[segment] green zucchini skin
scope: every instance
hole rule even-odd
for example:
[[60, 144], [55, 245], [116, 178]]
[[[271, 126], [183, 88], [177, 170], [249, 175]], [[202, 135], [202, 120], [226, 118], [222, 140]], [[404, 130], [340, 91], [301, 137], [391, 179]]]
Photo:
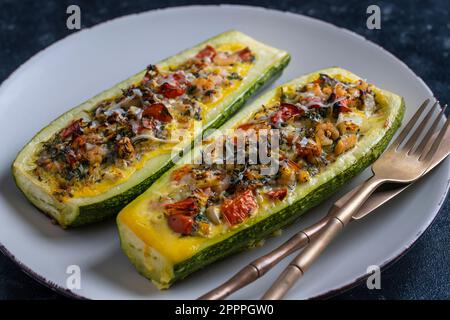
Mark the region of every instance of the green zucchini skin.
[[[170, 159], [164, 166], [150, 177], [122, 194], [111, 198], [101, 203], [97, 204], [80, 207], [78, 216], [71, 225], [74, 227], [96, 222], [103, 220], [115, 215], [126, 205], [142, 193], [165, 172], [171, 168], [175, 163]], [[288, 64], [291, 56], [287, 55], [276, 65], [262, 74], [258, 81], [246, 92], [221, 114], [208, 128], [218, 128], [239, 109], [243, 106], [248, 99], [263, 86], [268, 82], [280, 76], [283, 70]]]
[[[62, 115], [36, 134], [32, 139], [19, 153], [12, 166], [12, 172], [15, 183], [29, 201], [38, 209], [55, 220], [61, 227], [76, 227], [101, 221], [115, 216], [120, 210], [144, 191], [165, 172], [174, 165], [174, 160], [170, 156], [158, 158], [153, 165], [156, 169], [151, 169], [149, 174], [142, 179], [138, 178], [119, 192], [102, 196], [100, 200], [85, 199], [69, 205], [60, 203], [41, 187], [39, 183], [26, 171], [29, 166], [28, 160], [41, 143], [47, 140], [51, 135], [70, 121], [91, 108], [100, 101], [110, 97], [140, 79], [146, 71], [143, 71], [107, 90]], [[253, 76], [251, 82], [247, 81], [239, 92], [231, 93], [232, 101], [216, 106], [217, 112], [207, 116], [207, 120], [203, 127], [203, 131], [218, 128], [240, 108], [253, 94], [265, 84], [279, 76], [290, 60], [290, 55], [286, 52], [265, 45], [237, 31], [231, 30], [207, 40], [174, 56], [162, 61], [157, 64], [175, 64], [195, 54], [197, 50], [209, 43], [218, 43], [225, 41], [241, 41], [254, 47], [257, 53], [263, 53], [267, 56], [259, 66], [257, 76]], [[267, 59], [272, 56], [272, 60]]]
[[304, 213], [320, 203], [330, 196], [351, 179], [361, 172], [376, 160], [384, 151], [397, 130], [400, 126], [402, 121], [405, 109], [405, 104], [403, 98], [400, 110], [391, 127], [383, 137], [374, 147], [371, 152], [362, 157], [351, 167], [335, 176], [334, 178], [318, 187], [314, 192], [310, 192], [308, 195], [282, 210], [255, 224], [250, 228], [245, 229], [197, 254], [183, 262], [174, 266], [174, 277], [171, 283], [175, 282], [184, 278], [193, 272], [198, 270], [213, 262], [221, 259], [229, 255], [246, 249], [252, 246], [256, 242], [268, 237], [276, 231], [281, 229], [291, 224]]
[[[381, 132], [376, 131], [375, 140], [366, 140], [362, 148], [358, 149], [358, 145], [353, 149], [358, 156], [349, 162], [345, 163], [343, 168], [336, 171], [319, 185], [313, 187], [287, 205], [243, 227], [227, 236], [223, 236], [219, 241], [211, 240], [211, 244], [205, 244], [190, 256], [181, 261], [172, 263], [169, 258], [164, 257], [164, 252], [157, 252], [151, 243], [147, 243], [134, 232], [133, 227], [127, 223], [125, 218], [129, 212], [130, 208], [143, 208], [138, 205], [146, 199], [147, 194], [151, 195], [155, 187], [163, 186], [172, 171], [167, 172], [147, 191], [122, 211], [118, 216], [117, 221], [121, 246], [124, 252], [142, 275], [151, 280], [157, 287], [162, 289], [170, 287], [173, 283], [206, 266], [231, 254], [251, 247], [256, 243], [292, 223], [309, 209], [317, 205], [331, 195], [352, 178], [362, 171], [377, 159], [385, 149], [401, 124], [405, 109], [405, 104], [403, 98], [384, 90], [379, 90], [384, 94], [390, 107]], [[264, 94], [251, 104], [244, 108], [234, 117], [222, 126], [223, 129], [231, 128], [250, 115], [268, 100], [277, 88]], [[294, 80], [288, 83], [295, 83], [319, 73], [332, 74], [342, 74], [359, 78], [347, 71], [336, 67], [318, 71]], [[152, 254], [147, 254], [149, 249]]]

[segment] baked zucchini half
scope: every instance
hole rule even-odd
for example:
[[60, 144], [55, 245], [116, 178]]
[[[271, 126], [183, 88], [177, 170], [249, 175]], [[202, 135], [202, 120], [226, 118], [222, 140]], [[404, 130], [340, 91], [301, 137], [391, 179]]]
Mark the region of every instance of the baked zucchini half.
[[[234, 252], [248, 248], [292, 222], [308, 209], [318, 204], [370, 164], [381, 154], [400, 125], [404, 111], [404, 100], [399, 96], [369, 84], [350, 72], [339, 68], [329, 68], [303, 76], [266, 93], [246, 107], [205, 140], [200, 148], [195, 148], [167, 172], [146, 191], [121, 211], [117, 218], [122, 249], [141, 274], [152, 281], [159, 288], [168, 288], [172, 283], [205, 266]], [[270, 139], [270, 155], [275, 162], [251, 161], [250, 139], [239, 146], [240, 137], [251, 137], [250, 132], [258, 137], [272, 138], [278, 134], [278, 146]], [[216, 151], [224, 149], [228, 140], [228, 148], [235, 157], [222, 159]], [[245, 157], [239, 159], [235, 154], [243, 149]], [[213, 156], [206, 161], [207, 153]]]
[[153, 65], [65, 113], [39, 132], [19, 153], [12, 166], [13, 175], [17, 185], [35, 206], [54, 219], [63, 227], [84, 225], [114, 216], [128, 203], [144, 191], [164, 172], [172, 166], [178, 155], [174, 150], [189, 149], [196, 136], [204, 130], [220, 126], [260, 87], [279, 74], [291, 59], [288, 53], [266, 45], [238, 31], [229, 31], [208, 40], [194, 47]]

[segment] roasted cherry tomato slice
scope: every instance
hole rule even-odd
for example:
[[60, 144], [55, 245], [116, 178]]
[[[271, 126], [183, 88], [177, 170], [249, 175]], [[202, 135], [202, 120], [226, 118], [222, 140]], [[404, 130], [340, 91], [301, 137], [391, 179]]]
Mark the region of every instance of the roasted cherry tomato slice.
[[350, 109], [352, 108], [348, 107], [348, 102], [350, 101], [346, 100], [345, 100], [338, 102], [336, 105], [339, 109], [340, 112], [345, 112], [343, 113], [349, 112], [352, 110]]
[[196, 199], [192, 197], [189, 197], [185, 199], [177, 202], [164, 205], [165, 209], [166, 209], [167, 213], [171, 215], [176, 214], [193, 215], [197, 213], [199, 208], [198, 207]]
[[172, 119], [172, 117], [165, 105], [161, 103], [155, 103], [145, 108], [142, 114], [143, 117], [146, 117], [153, 118], [160, 121], [165, 122], [170, 122]]
[[263, 129], [267, 129], [267, 130], [271, 129], [271, 127], [268, 123], [264, 123], [246, 123], [241, 125], [236, 129], [240, 130], [238, 129], [245, 131], [252, 129], [256, 131]]
[[214, 47], [207, 45], [206, 47], [199, 52], [196, 56], [198, 59], [211, 58], [211, 59], [214, 58], [217, 53]]
[[74, 149], [78, 149], [83, 148], [86, 144], [86, 138], [83, 136], [76, 136], [78, 137], [74, 138], [71, 144], [71, 147]]
[[186, 78], [185, 74], [184, 74], [180, 72], [177, 72], [172, 74], [173, 79], [179, 84], [182, 85], [187, 85], [189, 82]]
[[184, 94], [185, 92], [185, 90], [179, 86], [171, 84], [167, 82], [166, 82], [161, 85], [160, 90], [161, 94], [163, 94], [166, 98], [171, 99], [175, 98]]
[[234, 225], [239, 223], [245, 220], [249, 215], [253, 211], [257, 208], [257, 203], [255, 198], [251, 190], [246, 190], [246, 191], [239, 193], [232, 198], [225, 200], [223, 204], [221, 209], [223, 214], [226, 218], [230, 225]]
[[254, 57], [251, 51], [248, 47], [245, 48], [237, 52], [238, 55], [243, 62], [251, 62], [254, 58]]
[[281, 103], [281, 104], [278, 111], [274, 113], [271, 117], [271, 122], [274, 123], [284, 122], [290, 118], [296, 115], [303, 114], [303, 110], [299, 109], [295, 105], [287, 103]]
[[192, 171], [192, 167], [189, 165], [185, 165], [177, 169], [172, 172], [171, 177], [173, 180], [178, 181], [180, 180], [186, 175]]
[[193, 228], [193, 224], [194, 222], [192, 217], [183, 215], [181, 214], [173, 214], [168, 217], [168, 222], [169, 226], [174, 232], [179, 233], [183, 235], [188, 235], [192, 233]]
[[288, 191], [287, 188], [280, 188], [282, 189], [278, 189], [267, 192], [266, 195], [270, 198], [274, 200], [283, 200], [286, 196]]
[[81, 125], [81, 120], [76, 120], [78, 121], [74, 121], [60, 132], [60, 137], [64, 139], [73, 135], [76, 135], [81, 133], [82, 132]]

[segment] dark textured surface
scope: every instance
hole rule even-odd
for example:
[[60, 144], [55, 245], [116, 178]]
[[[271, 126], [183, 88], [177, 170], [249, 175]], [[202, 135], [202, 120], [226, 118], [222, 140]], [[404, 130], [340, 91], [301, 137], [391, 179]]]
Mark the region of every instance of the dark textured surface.
[[[354, 31], [387, 49], [411, 67], [430, 87], [438, 98], [445, 103], [450, 101], [448, 60], [450, 52], [450, 4], [449, 0], [421, 1], [406, 0], [400, 1], [365, 1], [349, 0], [345, 1], [329, 0], [314, 1], [310, 0], [294, 1], [281, 0], [277, 1], [221, 1], [223, 2], [256, 5], [308, 15]], [[2, 81], [25, 61], [36, 53], [73, 32], [66, 29], [66, 7], [71, 4], [79, 4], [82, 11], [82, 27], [90, 27], [104, 21], [123, 15], [164, 7], [194, 4], [221, 3], [212, 1], [147, 1], [143, 0], [103, 1], [32, 1], [0, 0], [0, 81]], [[382, 290], [368, 290], [364, 284], [338, 296], [337, 299], [450, 299], [450, 239], [449, 235], [450, 219], [450, 202], [447, 198], [440, 213], [433, 224], [410, 251], [396, 263], [382, 273]], [[62, 297], [31, 279], [7, 258], [0, 254], [0, 299], [54, 299]], [[371, 4], [378, 4], [382, 10], [382, 30], [367, 30], [366, 25], [366, 7]]]

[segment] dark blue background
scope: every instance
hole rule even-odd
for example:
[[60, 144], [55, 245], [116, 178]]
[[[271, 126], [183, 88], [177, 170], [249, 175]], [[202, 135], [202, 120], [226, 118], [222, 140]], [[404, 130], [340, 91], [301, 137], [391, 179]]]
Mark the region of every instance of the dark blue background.
[[[437, 97], [444, 103], [450, 101], [450, 77], [448, 63], [450, 51], [450, 4], [449, 0], [423, 1], [363, 1], [353, 0], [299, 1], [279, 0], [277, 1], [225, 1], [223, 2], [256, 5], [308, 15], [354, 31], [387, 49], [411, 67], [431, 88]], [[71, 33], [66, 27], [66, 7], [71, 4], [79, 4], [82, 12], [82, 27], [90, 27], [104, 21], [120, 16], [163, 7], [196, 4], [220, 3], [220, 1], [146, 1], [142, 0], [106, 1], [32, 1], [0, 0], [0, 81], [2, 81], [25, 61], [39, 51]], [[382, 290], [368, 290], [364, 284], [339, 295], [336, 299], [450, 299], [450, 232], [450, 202], [447, 198], [436, 220], [415, 245], [401, 260], [382, 272]], [[31, 279], [6, 257], [0, 254], [0, 299], [54, 299], [63, 297]], [[366, 7], [371, 4], [378, 4], [382, 10], [382, 30], [367, 30], [366, 25]]]

